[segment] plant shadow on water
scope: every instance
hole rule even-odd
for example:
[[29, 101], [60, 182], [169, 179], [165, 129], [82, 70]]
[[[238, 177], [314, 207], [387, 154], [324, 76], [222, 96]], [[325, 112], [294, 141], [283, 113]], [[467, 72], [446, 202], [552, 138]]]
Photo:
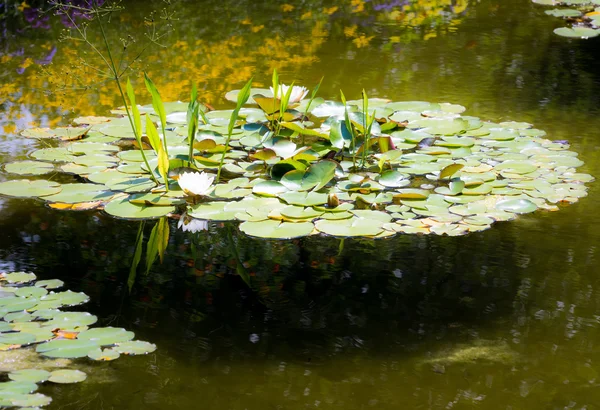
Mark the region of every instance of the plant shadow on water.
[[[15, 269], [35, 269], [40, 278], [55, 276], [58, 268], [68, 287], [91, 295], [89, 311], [99, 316], [101, 326], [122, 326], [159, 345], [159, 351], [149, 357], [111, 363], [115, 380], [108, 383], [94, 383], [93, 374], [84, 387], [90, 401], [87, 408], [101, 408], [102, 404], [153, 405], [152, 394], [161, 394], [162, 399], [155, 398], [157, 408], [167, 400], [174, 400], [183, 409], [197, 397], [207, 395], [233, 409], [236, 405], [216, 383], [224, 383], [236, 389], [235, 397], [250, 395], [250, 385], [242, 377], [255, 377], [264, 397], [255, 396], [249, 400], [257, 406], [271, 394], [273, 403], [299, 404], [304, 400], [299, 392], [282, 397], [287, 384], [294, 391], [304, 384], [295, 379], [304, 375], [314, 383], [329, 383], [334, 391], [318, 391], [317, 400], [345, 401], [341, 392], [360, 378], [389, 377], [393, 380], [427, 380], [461, 374], [464, 366], [477, 361], [494, 368], [509, 368], [520, 356], [501, 338], [495, 337], [490, 325], [510, 315], [518, 289], [521, 258], [515, 238], [518, 223], [501, 224], [491, 230], [459, 238], [404, 235], [385, 240], [358, 240], [311, 237], [286, 242], [251, 239], [231, 225], [210, 224], [208, 230], [192, 234], [178, 230], [171, 220], [171, 238], [163, 264], [155, 264], [147, 277], [141, 268], [130, 295], [127, 282], [138, 225], [97, 214], [79, 213], [58, 213], [35, 206], [12, 208], [10, 227], [0, 241], [3, 262], [11, 255]], [[82, 394], [83, 387], [50, 392], [56, 403], [70, 403]], [[358, 387], [361, 399], [371, 396], [390, 406], [402, 398], [384, 397], [389, 380], [374, 395], [363, 391], [369, 383]], [[143, 393], [129, 397], [118, 387], [120, 379], [134, 385], [130, 388]], [[180, 397], [184, 385], [198, 390]], [[21, 266], [21, 260], [36, 261]]]

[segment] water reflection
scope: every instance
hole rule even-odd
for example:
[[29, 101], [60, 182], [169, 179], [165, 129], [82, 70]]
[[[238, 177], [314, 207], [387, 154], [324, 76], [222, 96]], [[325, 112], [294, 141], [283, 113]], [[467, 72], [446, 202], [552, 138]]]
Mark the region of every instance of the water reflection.
[[[172, 234], [163, 264], [155, 263], [147, 276], [141, 266], [130, 294], [127, 284], [139, 225], [110, 218], [99, 212], [61, 212], [48, 210], [39, 203], [9, 199], [1, 201], [0, 269], [34, 270], [42, 279], [61, 277], [70, 289], [85, 291], [93, 299], [89, 310], [103, 319], [101, 325], [124, 326], [160, 346], [156, 355], [114, 363], [109, 377], [93, 377], [81, 386], [50, 391], [58, 407], [105, 408], [196, 408], [199, 402], [214, 407], [235, 409], [328, 407], [363, 408], [593, 408], [600, 401], [597, 375], [600, 295], [598, 277], [598, 191], [592, 187], [589, 198], [556, 213], [537, 213], [464, 238], [400, 236], [388, 240], [364, 241], [312, 237], [286, 243], [250, 239], [228, 225], [212, 224], [194, 234], [177, 229], [177, 221], [170, 221]], [[204, 2], [201, 14], [194, 2], [184, 3], [185, 15], [170, 47], [152, 54], [143, 64], [168, 99], [186, 98], [191, 77], [202, 81], [206, 101], [219, 105], [222, 94], [253, 74], [266, 85], [275, 65], [288, 78], [311, 86], [324, 74], [323, 96], [337, 96], [340, 87], [353, 99], [364, 86], [370, 95], [400, 99], [447, 100], [468, 106], [471, 114], [498, 120], [506, 118], [529, 121], [548, 131], [551, 139], [568, 139], [587, 165], [583, 172], [600, 173], [597, 136], [600, 81], [597, 41], [573, 42], [552, 36], [553, 21], [528, 1], [437, 2], [311, 2], [312, 8], [299, 2], [286, 12], [281, 4], [248, 2]], [[93, 93], [44, 94], [53, 87], [35, 66], [57, 46], [52, 65], [58, 74], [77, 65], [78, 49], [56, 42], [57, 31], [4, 44], [0, 77], [2, 155], [14, 158], [32, 148], [32, 141], [11, 137], [29, 122], [55, 126], [75, 106], [78, 114], [102, 114], [117, 104], [111, 91], [101, 87]], [[394, 10], [407, 6], [432, 11], [411, 30]], [[132, 26], [137, 16], [124, 14], [118, 26]], [[148, 224], [143, 231], [147, 239], [154, 225]], [[364, 34], [369, 46], [358, 47]]]
[[[152, 78], [165, 79], [157, 82], [165, 101], [187, 98], [192, 80], [199, 82], [202, 100], [211, 104], [222, 104], [224, 94], [255, 75], [257, 87], [265, 84], [274, 67], [286, 76], [308, 85], [317, 82], [321, 76], [336, 78], [339, 74], [353, 76], [355, 68], [340, 65], [327, 68], [328, 55], [333, 49], [338, 54], [362, 60], [376, 53], [392, 53], [399, 45], [440, 35], [458, 24], [468, 5], [467, 0], [405, 1], [400, 4], [341, 0], [334, 2], [291, 2], [287, 4], [250, 4], [246, 2], [209, 2], [202, 5], [202, 13], [197, 13], [196, 4], [189, 2], [177, 3], [176, 10], [179, 16], [174, 32], [161, 41], [166, 47], [153, 46], [133, 66], [128, 75], [135, 77], [144, 69]], [[103, 68], [103, 63], [80, 42], [59, 41], [62, 24], [57, 24], [50, 29], [31, 33], [32, 38], [17, 37], [5, 42], [2, 54], [3, 67], [0, 77], [7, 79], [0, 88], [0, 100], [5, 100], [0, 123], [4, 134], [14, 134], [32, 123], [43, 126], [57, 126], [72, 110], [82, 115], [102, 114], [120, 104], [104, 77], [91, 67]], [[129, 5], [124, 13], [113, 16], [121, 29], [108, 32], [114, 50], [122, 50], [120, 39], [130, 37], [138, 39], [124, 50], [124, 61], [133, 61], [145, 45], [142, 22], [150, 10]], [[224, 7], [229, 17], [216, 21], [211, 16], [222, 13]], [[388, 68], [384, 65], [377, 70], [383, 72]]]

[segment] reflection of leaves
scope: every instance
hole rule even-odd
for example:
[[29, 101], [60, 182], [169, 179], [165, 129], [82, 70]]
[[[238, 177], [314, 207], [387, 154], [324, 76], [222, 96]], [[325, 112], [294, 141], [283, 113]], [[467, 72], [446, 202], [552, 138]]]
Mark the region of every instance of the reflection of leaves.
[[146, 274], [148, 274], [156, 258], [159, 257], [162, 264], [164, 258], [164, 254], [168, 244], [170, 231], [167, 217], [163, 217], [156, 223], [151, 232], [146, 251]]
[[139, 226], [137, 235], [136, 240], [134, 256], [132, 260], [131, 266], [128, 278], [128, 286], [130, 293], [135, 281], [138, 266], [141, 259], [143, 239], [144, 235], [143, 230], [145, 223], [146, 222], [142, 221]]

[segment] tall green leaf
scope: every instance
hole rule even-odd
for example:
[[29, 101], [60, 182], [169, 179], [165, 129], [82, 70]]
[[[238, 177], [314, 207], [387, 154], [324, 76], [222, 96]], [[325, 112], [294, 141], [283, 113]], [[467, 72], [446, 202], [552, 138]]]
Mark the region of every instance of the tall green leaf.
[[[126, 86], [126, 91], [131, 107], [133, 119], [132, 125], [134, 129], [134, 135], [139, 146], [141, 151], [142, 158], [148, 170], [151, 169], [143, 149], [142, 138], [142, 133], [141, 116], [138, 108], [136, 103], [134, 91], [129, 78], [128, 78]], [[158, 185], [158, 182], [153, 172], [150, 172], [152, 178]], [[131, 116], [130, 119], [131, 122]]]
[[192, 86], [190, 101], [187, 112], [188, 134], [189, 155], [188, 157], [190, 164], [193, 164], [193, 159], [194, 141], [196, 133], [198, 126], [198, 117], [200, 104], [197, 101], [197, 88], [195, 82]]
[[134, 90], [128, 77], [126, 86], [126, 90], [129, 100], [131, 107], [134, 123], [134, 134], [138, 143], [142, 146], [141, 143], [141, 132], [142, 128], [141, 123], [141, 117], [136, 103]]
[[274, 69], [273, 72], [272, 79], [273, 95], [273, 99], [276, 101], [279, 90], [279, 79], [277, 69]]
[[137, 273], [137, 268], [141, 259], [143, 239], [144, 235], [143, 230], [145, 222], [141, 222], [138, 231], [136, 238], [135, 249], [129, 274], [128, 279], [128, 288], [129, 288], [130, 293], [134, 284]]
[[281, 96], [279, 115], [280, 122], [289, 105], [289, 100], [294, 86], [294, 82], [292, 82], [287, 91], [286, 94]]
[[321, 85], [324, 78], [322, 76], [319, 82], [314, 88], [312, 91], [310, 100], [309, 101], [305, 110], [304, 116], [306, 117], [315, 98]]
[[[161, 128], [164, 136], [166, 131], [166, 112], [161, 98], [158, 90], [155, 85], [145, 72], [144, 74], [145, 82], [146, 86], [152, 97], [152, 103], [154, 110], [159, 117], [161, 122]], [[164, 148], [166, 153], [168, 154], [168, 150], [166, 141], [165, 137]]]
[[221, 170], [222, 168], [226, 152], [229, 150], [229, 146], [234, 127], [238, 117], [241, 108], [248, 100], [250, 96], [250, 92], [252, 85], [252, 77], [240, 91], [237, 97], [237, 102], [236, 107], [233, 111], [230, 118], [228, 126], [228, 135], [226, 141], [225, 149], [222, 154], [219, 165], [216, 179], [215, 183], [219, 182]]
[[149, 115], [146, 113], [146, 133], [152, 147], [155, 151], [157, 155], [158, 163], [158, 168], [159, 172], [163, 178], [167, 192], [169, 190], [168, 183], [169, 160], [168, 156], [163, 147], [161, 143], [160, 137], [156, 128]]

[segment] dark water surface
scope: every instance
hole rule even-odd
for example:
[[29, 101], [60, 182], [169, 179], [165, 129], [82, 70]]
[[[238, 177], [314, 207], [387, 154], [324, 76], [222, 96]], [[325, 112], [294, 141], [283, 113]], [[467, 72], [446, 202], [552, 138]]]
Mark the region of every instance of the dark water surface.
[[[596, 409], [600, 408], [600, 190], [593, 183], [588, 197], [555, 213], [540, 212], [494, 226], [491, 230], [457, 238], [403, 235], [387, 240], [344, 240], [314, 237], [291, 241], [267, 241], [248, 238], [231, 225], [211, 224], [209, 231], [192, 234], [177, 231], [175, 222], [165, 262], [138, 278], [130, 295], [127, 280], [138, 225], [95, 212], [65, 213], [49, 210], [40, 202], [0, 198], [0, 270], [33, 270], [40, 278], [62, 278], [72, 290], [84, 291], [92, 298], [86, 309], [100, 317], [99, 325], [123, 326], [159, 346], [157, 353], [94, 365], [87, 381], [78, 385], [44, 387], [42, 391], [54, 398], [48, 409], [298, 409], [302, 408], [379, 409]], [[404, 15], [383, 3], [353, 1], [289, 2], [295, 9], [284, 12], [276, 2], [213, 0], [180, 3], [173, 33], [162, 40], [166, 48], [152, 47], [135, 67], [148, 70], [166, 100], [186, 99], [191, 78], [199, 82], [202, 98], [217, 107], [227, 106], [222, 94], [254, 76], [257, 84], [268, 85], [272, 68], [278, 66], [283, 81], [312, 86], [325, 74], [321, 96], [335, 99], [341, 87], [349, 98], [357, 98], [364, 87], [371, 97], [458, 103], [467, 107], [467, 114], [494, 121], [508, 120], [527, 121], [548, 132], [549, 139], [569, 140], [586, 164], [581, 171], [600, 176], [600, 40], [576, 41], [555, 36], [551, 30], [563, 23], [527, 0], [424, 0], [398, 2], [411, 5]], [[77, 57], [93, 61], [78, 44], [59, 42], [59, 26], [2, 43], [0, 78], [0, 161], [24, 157], [38, 143], [16, 136], [25, 126], [65, 124], [76, 115], [103, 115], [119, 103], [110, 84], [92, 84]], [[126, 1], [127, 10], [115, 19], [108, 35], [115, 41], [129, 30], [144, 30], [139, 23], [149, 2]], [[59, 88], [67, 83], [90, 87], [79, 91]], [[53, 61], [41, 71], [43, 59]]]

